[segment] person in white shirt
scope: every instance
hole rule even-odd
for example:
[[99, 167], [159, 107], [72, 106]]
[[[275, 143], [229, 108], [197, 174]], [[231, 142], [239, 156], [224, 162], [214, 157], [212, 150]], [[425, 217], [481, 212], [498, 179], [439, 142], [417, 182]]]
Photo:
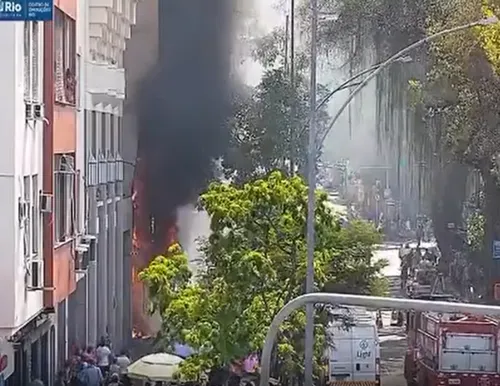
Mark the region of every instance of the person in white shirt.
[[127, 351], [123, 350], [120, 354], [116, 359], [117, 364], [120, 368], [120, 375], [124, 375], [127, 373], [127, 369], [131, 362]]
[[110, 366], [111, 354], [112, 354], [111, 350], [106, 343], [106, 338], [102, 337], [100, 343], [96, 349], [96, 356], [97, 364], [101, 371], [104, 378], [106, 378], [108, 374]]

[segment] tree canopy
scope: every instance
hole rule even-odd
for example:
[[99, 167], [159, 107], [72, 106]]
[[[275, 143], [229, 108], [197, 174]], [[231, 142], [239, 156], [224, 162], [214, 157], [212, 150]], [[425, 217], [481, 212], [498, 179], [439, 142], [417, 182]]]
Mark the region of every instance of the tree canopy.
[[[500, 93], [500, 26], [496, 24], [471, 28], [439, 38], [411, 53], [412, 63], [393, 65], [377, 79], [377, 123], [380, 146], [392, 159], [398, 183], [405, 183], [410, 195], [399, 198], [404, 202], [421, 201], [419, 206], [433, 217], [435, 232], [445, 260], [453, 259], [454, 251], [466, 244], [458, 241], [454, 229], [447, 228], [450, 223], [465, 228], [463, 209], [469, 191], [476, 189], [469, 186], [468, 175], [480, 174], [485, 197], [479, 209], [484, 216], [483, 249], [482, 265], [486, 272], [491, 272], [492, 239], [500, 239], [500, 196], [497, 159], [499, 144], [498, 127], [500, 123], [498, 104]], [[402, 0], [396, 8], [392, 0], [325, 0], [319, 2], [322, 12], [337, 16], [321, 23], [319, 32], [321, 51], [327, 53], [335, 50], [343, 52], [348, 61], [359, 68], [368, 58], [375, 63], [383, 61], [404, 47], [436, 32], [477, 21], [493, 15], [499, 15], [500, 0], [452, 0], [448, 1], [424, 0]], [[422, 185], [422, 193], [414, 191]], [[473, 249], [477, 250], [477, 239]], [[309, 16], [308, 10], [302, 14]]]
[[[293, 75], [289, 60], [286, 56], [284, 30], [276, 29], [258, 40], [254, 52], [254, 59], [263, 66], [263, 74], [261, 80], [256, 87], [246, 87], [235, 103], [235, 111], [230, 123], [231, 134], [229, 147], [223, 157], [223, 164], [227, 178], [239, 183], [266, 175], [275, 169], [291, 174], [304, 171], [307, 158], [309, 118], [309, 86], [306, 74], [307, 64], [303, 52], [296, 48]], [[317, 113], [317, 137], [321, 137], [329, 122], [326, 106], [322, 106]], [[320, 101], [328, 92], [326, 87], [318, 84], [318, 97]], [[322, 148], [318, 147], [318, 158]]]
[[[281, 172], [274, 172], [263, 178], [241, 185], [213, 183], [201, 197], [200, 204], [211, 217], [211, 236], [202, 243], [201, 250], [204, 256], [205, 268], [198, 278], [191, 278], [188, 272], [187, 258], [178, 246], [171, 247], [164, 256], [157, 257], [140, 275], [149, 290], [153, 310], [160, 312], [163, 322], [160, 338], [162, 346], [168, 348], [177, 343], [188, 344], [196, 353], [185, 362], [182, 368], [182, 375], [195, 378], [200, 372], [227, 366], [232, 361], [260, 351], [268, 328], [274, 316], [284, 304], [304, 292], [306, 265], [306, 231], [307, 188], [300, 177], [287, 178]], [[316, 237], [315, 258], [315, 285], [317, 289], [343, 291], [354, 293], [376, 293], [384, 290], [380, 273], [386, 262], [372, 263], [372, 253], [376, 243], [380, 242], [380, 236], [370, 224], [356, 220], [343, 228], [328, 203], [326, 194], [318, 191], [315, 218]], [[275, 365], [283, 376], [298, 375], [302, 370], [303, 345], [302, 340], [305, 321], [305, 311], [298, 311], [282, 326], [280, 340], [276, 350]], [[316, 358], [319, 366], [324, 349], [323, 312], [317, 314], [316, 338]]]

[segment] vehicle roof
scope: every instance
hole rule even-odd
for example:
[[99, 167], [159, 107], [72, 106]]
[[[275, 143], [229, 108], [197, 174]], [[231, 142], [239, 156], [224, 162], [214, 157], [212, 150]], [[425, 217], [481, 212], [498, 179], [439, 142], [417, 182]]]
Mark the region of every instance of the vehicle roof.
[[375, 323], [376, 319], [373, 313], [368, 311], [366, 308], [358, 307], [352, 307], [345, 306], [341, 307], [337, 307], [331, 308], [328, 311], [332, 323], [339, 322], [360, 325], [361, 324], [371, 324]]
[[[424, 241], [421, 241], [420, 246], [420, 248], [425, 249], [438, 248], [438, 245], [436, 241], [432, 241], [428, 242]], [[412, 241], [406, 242], [402, 244], [402, 247], [408, 246], [412, 249], [413, 249], [417, 248], [418, 244], [418, 241], [414, 240]]]
[[454, 322], [458, 322], [463, 323], [465, 322], [469, 324], [479, 323], [483, 324], [485, 323], [489, 323], [493, 325], [498, 325], [498, 320], [491, 318], [487, 316], [475, 316], [458, 313], [442, 313], [427, 311], [429, 312], [425, 312], [425, 315], [434, 319], [436, 319], [440, 322], [447, 322], [445, 323]]

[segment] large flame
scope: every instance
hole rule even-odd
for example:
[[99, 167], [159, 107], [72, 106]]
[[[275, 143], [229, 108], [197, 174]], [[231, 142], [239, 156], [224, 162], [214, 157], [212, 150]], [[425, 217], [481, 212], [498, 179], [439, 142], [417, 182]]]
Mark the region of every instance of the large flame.
[[[167, 224], [159, 224], [155, 223], [157, 220], [151, 217], [148, 207], [146, 197], [146, 187], [142, 178], [146, 167], [144, 159], [138, 158], [136, 164], [136, 170], [133, 183], [133, 192], [132, 196], [133, 212], [132, 253], [131, 259], [132, 263], [132, 319], [134, 336], [150, 336], [154, 334], [156, 329], [154, 319], [149, 313], [148, 300], [146, 288], [138, 278], [139, 272], [146, 267], [155, 256], [160, 254], [167, 250], [169, 246], [177, 242], [178, 238], [177, 227], [174, 220]], [[166, 229], [165, 234], [160, 237], [154, 232], [157, 227], [160, 229]]]

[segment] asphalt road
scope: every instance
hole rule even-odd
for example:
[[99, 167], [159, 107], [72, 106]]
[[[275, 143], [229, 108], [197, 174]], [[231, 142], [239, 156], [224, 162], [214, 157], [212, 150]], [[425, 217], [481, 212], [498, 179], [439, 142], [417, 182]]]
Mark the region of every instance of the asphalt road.
[[[391, 311], [383, 311], [382, 316], [384, 327], [379, 331], [381, 355], [382, 386], [405, 386], [406, 382], [403, 376], [404, 355], [407, 349], [406, 336], [404, 328], [390, 326], [391, 315]], [[384, 269], [383, 273], [389, 280], [389, 296], [394, 297], [401, 297], [400, 286], [400, 272], [399, 245], [395, 244], [383, 244], [375, 254], [375, 259], [384, 259], [388, 261], [388, 266]]]

